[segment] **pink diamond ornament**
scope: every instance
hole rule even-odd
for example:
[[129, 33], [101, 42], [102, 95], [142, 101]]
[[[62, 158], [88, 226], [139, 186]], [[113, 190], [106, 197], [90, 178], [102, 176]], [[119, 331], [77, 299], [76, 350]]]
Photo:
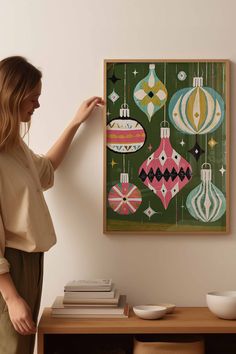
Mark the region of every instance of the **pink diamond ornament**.
[[173, 148], [170, 142], [170, 128], [162, 127], [161, 130], [161, 141], [159, 146], [156, 151], [152, 154], [144, 161], [139, 170], [139, 176], [142, 181], [156, 196], [160, 198], [165, 209], [167, 209], [171, 200], [190, 180], [192, 176], [192, 169], [190, 164], [177, 152]]

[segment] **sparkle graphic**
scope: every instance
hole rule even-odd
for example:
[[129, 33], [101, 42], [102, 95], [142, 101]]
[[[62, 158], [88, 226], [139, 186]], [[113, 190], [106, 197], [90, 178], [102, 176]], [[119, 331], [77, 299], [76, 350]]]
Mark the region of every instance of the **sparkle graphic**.
[[112, 168], [116, 165], [118, 164], [113, 158], [112, 161], [110, 163], [112, 167]]
[[222, 176], [223, 176], [226, 171], [226, 170], [223, 166], [222, 164], [221, 170], [220, 168], [219, 172], [221, 172]]
[[108, 117], [112, 114], [109, 112], [109, 109], [106, 114]]
[[214, 148], [217, 143], [218, 145], [218, 142], [213, 138], [212, 138], [208, 141], [208, 145], [213, 149]]
[[109, 98], [113, 103], [113, 104], [119, 99], [119, 95], [113, 90], [111, 94], [108, 96]]
[[135, 76], [139, 73], [136, 71], [136, 68], [133, 73], [135, 77], [137, 77]]
[[150, 207], [148, 207], [143, 213], [149, 217], [149, 221], [153, 215], [157, 213], [158, 212], [156, 212]]
[[110, 78], [107, 78], [112, 82], [113, 82], [114, 85], [117, 81], [122, 80], [120, 78], [116, 77], [114, 73], [113, 74]]
[[161, 213], [156, 211], [152, 209], [150, 205], [150, 200], [149, 203], [149, 207], [143, 211], [144, 214], [149, 217], [149, 221], [153, 215], [156, 214], [161, 214]]
[[182, 139], [180, 143], [181, 146], [183, 147], [185, 144], [184, 140]]
[[197, 142], [196, 142], [192, 149], [188, 150], [189, 154], [190, 152], [196, 160], [197, 162], [200, 157], [205, 151], [201, 148]]
[[151, 144], [148, 145], [148, 149], [150, 152], [153, 148]]

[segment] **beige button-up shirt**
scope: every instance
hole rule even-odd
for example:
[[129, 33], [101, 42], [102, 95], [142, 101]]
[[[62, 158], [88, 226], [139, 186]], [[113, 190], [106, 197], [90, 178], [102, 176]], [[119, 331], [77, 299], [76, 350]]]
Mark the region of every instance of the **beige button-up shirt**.
[[8, 262], [4, 257], [5, 247], [9, 247], [29, 252], [42, 252], [46, 251], [56, 243], [56, 237], [50, 214], [43, 195], [43, 190], [46, 190], [52, 186], [54, 181], [54, 169], [49, 159], [44, 156], [34, 154], [22, 140], [21, 146], [15, 147], [8, 152], [0, 151], [0, 274], [9, 272], [10, 267]]

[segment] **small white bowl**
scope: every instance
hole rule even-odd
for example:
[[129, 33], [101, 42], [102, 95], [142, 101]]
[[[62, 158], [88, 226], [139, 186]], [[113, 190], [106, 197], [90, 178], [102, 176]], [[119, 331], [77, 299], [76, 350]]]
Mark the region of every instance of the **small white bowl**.
[[218, 317], [223, 319], [227, 319], [231, 320], [236, 319], [236, 291], [225, 291], [221, 292], [215, 291], [207, 294], [206, 297], [207, 305], [211, 312], [217, 316]]
[[173, 312], [176, 306], [175, 304], [165, 303], [158, 303], [158, 306], [162, 306], [167, 308], [166, 314], [169, 314]]
[[157, 319], [161, 318], [166, 314], [167, 308], [163, 306], [149, 305], [140, 305], [142, 306], [137, 306], [133, 307], [133, 310], [135, 314], [139, 317], [143, 319]]

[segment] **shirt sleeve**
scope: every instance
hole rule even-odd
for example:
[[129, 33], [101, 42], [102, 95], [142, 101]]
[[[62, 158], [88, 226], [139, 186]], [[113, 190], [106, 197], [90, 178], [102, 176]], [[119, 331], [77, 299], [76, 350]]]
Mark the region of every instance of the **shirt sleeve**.
[[6, 258], [4, 258], [5, 248], [5, 233], [3, 225], [3, 223], [1, 215], [0, 216], [0, 274], [8, 273], [10, 269], [10, 265]]
[[45, 155], [41, 155], [35, 154], [31, 149], [30, 152], [37, 171], [39, 176], [40, 181], [42, 188], [44, 191], [52, 187], [54, 183], [54, 169], [51, 162], [49, 158], [48, 159]]

